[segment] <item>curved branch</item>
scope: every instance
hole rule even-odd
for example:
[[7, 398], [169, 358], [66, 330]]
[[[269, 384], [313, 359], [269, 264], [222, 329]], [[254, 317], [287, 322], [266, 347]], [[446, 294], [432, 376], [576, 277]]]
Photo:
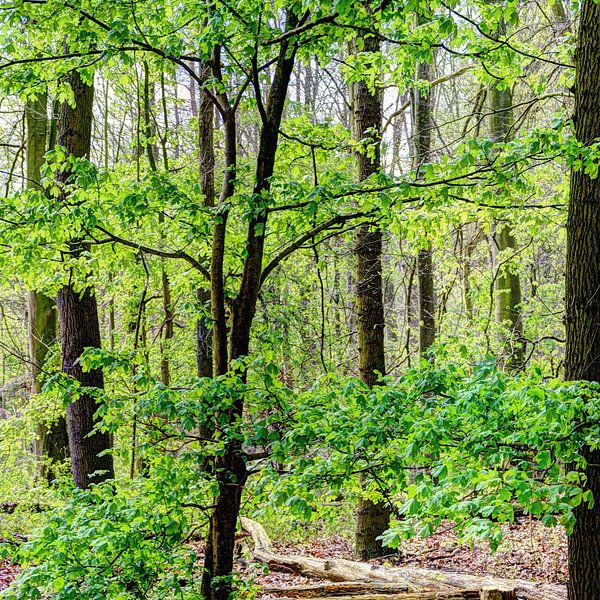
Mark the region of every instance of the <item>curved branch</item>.
[[180, 259], [187, 262], [204, 276], [208, 280], [210, 280], [210, 272], [197, 259], [183, 251], [165, 251], [140, 244], [114, 234], [102, 227], [97, 225], [96, 228], [109, 237], [109, 240], [95, 243], [106, 243], [107, 241], [119, 243], [127, 247], [133, 248], [145, 253], [163, 258]]
[[350, 220], [368, 216], [373, 213], [358, 212], [346, 215], [337, 215], [318, 225], [309, 230], [300, 236], [277, 254], [264, 268], [261, 274], [260, 281], [261, 286], [270, 274], [281, 262], [295, 251], [299, 249], [309, 240], [323, 231], [335, 228]]

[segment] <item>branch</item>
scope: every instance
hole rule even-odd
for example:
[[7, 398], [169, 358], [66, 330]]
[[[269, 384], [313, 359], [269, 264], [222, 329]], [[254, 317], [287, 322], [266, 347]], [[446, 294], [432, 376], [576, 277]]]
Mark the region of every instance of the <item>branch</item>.
[[574, 65], [561, 62], [531, 54], [514, 46], [507, 40], [501, 40], [485, 32], [476, 21], [461, 13], [452, 8], [442, 0], [441, 3], [449, 12], [464, 20], [475, 28], [479, 34], [491, 41], [505, 46], [516, 53], [531, 59], [566, 68], [573, 69]]
[[33, 57], [20, 59], [11, 60], [4, 63], [0, 63], [0, 70], [18, 65], [42, 62], [55, 61], [66, 59], [83, 57], [93, 55], [98, 55], [103, 53], [105, 51], [97, 50], [91, 50], [86, 52], [75, 52], [54, 56]]
[[335, 19], [339, 16], [338, 13], [333, 13], [319, 18], [314, 21], [308, 22], [288, 31], [277, 37], [262, 43], [263, 46], [270, 46], [278, 44], [290, 38], [298, 35], [319, 25], [327, 23], [334, 23]]
[[[468, 65], [451, 73], [442, 76], [429, 82], [429, 88], [436, 86], [461, 76], [465, 73], [474, 69], [475, 65]], [[410, 99], [405, 102], [387, 118], [381, 132], [385, 132], [393, 120], [393, 119], [409, 108], [411, 103]]]
[[[180, 259], [187, 262], [203, 275], [206, 279], [210, 281], [210, 272], [196, 259], [182, 250], [171, 252], [149, 247], [142, 244], [125, 239], [112, 233], [100, 226], [95, 227], [110, 238], [110, 241], [119, 243], [125, 246], [136, 249], [145, 253], [163, 258]], [[106, 243], [98, 241], [94, 243]]]
[[323, 231], [334, 228], [350, 220], [368, 216], [372, 213], [359, 212], [346, 215], [337, 215], [309, 230], [300, 236], [293, 242], [282, 250], [266, 265], [261, 274], [260, 281], [261, 286], [270, 274], [281, 262], [295, 251], [302, 247], [305, 242], [314, 237]]

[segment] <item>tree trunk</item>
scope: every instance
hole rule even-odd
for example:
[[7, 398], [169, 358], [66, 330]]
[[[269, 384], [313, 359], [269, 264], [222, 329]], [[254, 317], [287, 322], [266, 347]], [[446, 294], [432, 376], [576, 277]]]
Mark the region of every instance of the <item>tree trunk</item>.
[[[56, 339], [57, 329], [56, 309], [54, 300], [37, 291], [30, 291], [28, 297], [28, 335], [31, 385], [31, 393], [38, 394], [41, 390], [40, 378], [47, 352]], [[49, 131], [47, 109], [48, 98], [46, 93], [40, 95], [34, 100], [28, 101], [25, 108], [27, 128], [27, 188], [39, 187], [40, 173], [47, 147], [47, 139]], [[39, 475], [51, 482], [55, 476], [52, 465], [64, 461], [68, 456], [68, 442], [65, 417], [61, 414], [51, 425], [41, 422], [37, 424], [34, 448], [39, 467]]]
[[[202, 584], [202, 595], [208, 600], [227, 600], [232, 592], [231, 578], [236, 531], [242, 494], [247, 478], [246, 464], [240, 440], [225, 440], [223, 453], [214, 459], [218, 492], [210, 521]], [[233, 303], [230, 338], [230, 359], [234, 360], [247, 355], [249, 351], [251, 329], [256, 310], [256, 304], [261, 283], [263, 254], [268, 212], [258, 210], [248, 224], [246, 247], [247, 255], [244, 265], [239, 291]], [[259, 198], [270, 190], [270, 179], [273, 174], [281, 120], [297, 49], [297, 44], [287, 39], [280, 44], [278, 57], [266, 104], [261, 111], [262, 125], [259, 149], [257, 157], [254, 190], [255, 197]], [[215, 226], [211, 263], [211, 300], [214, 323], [215, 357], [215, 374], [226, 372], [227, 349], [222, 342], [226, 339], [225, 302], [223, 283], [223, 259], [227, 213], [224, 212]], [[225, 175], [220, 202], [224, 206], [234, 188], [236, 149], [235, 115], [225, 95], [221, 93], [221, 105], [227, 108], [224, 115], [225, 131]], [[231, 424], [242, 417], [245, 399], [241, 396], [229, 410], [228, 417]], [[213, 73], [217, 79], [221, 79], [220, 54], [213, 57]], [[289, 11], [286, 20], [286, 30], [293, 30], [299, 20]], [[260, 86], [255, 86], [256, 95], [260, 95]]]
[[424, 356], [434, 342], [436, 334], [435, 315], [434, 283], [433, 274], [433, 259], [431, 247], [428, 247], [419, 251], [417, 258], [418, 286], [419, 302], [419, 350], [421, 355]]
[[[589, 178], [582, 170], [572, 172], [567, 228], [566, 295], [566, 343], [565, 374], [566, 380], [581, 380], [600, 381], [600, 299], [598, 292], [600, 285], [600, 178]], [[593, 493], [595, 504], [591, 509], [585, 504], [575, 509], [576, 523], [569, 541], [568, 553], [570, 581], [568, 600], [592, 600], [598, 597], [600, 580], [600, 451], [587, 448], [583, 453], [587, 461], [585, 472], [587, 487]], [[600, 5], [592, 0], [582, 0], [578, 46], [575, 56], [576, 72], [574, 89], [575, 107], [573, 118], [574, 131], [578, 140], [587, 145], [596, 141], [600, 133]]]
[[507, 366], [513, 370], [523, 369], [525, 357], [525, 349], [523, 341], [522, 314], [520, 306], [522, 298], [521, 293], [520, 276], [510, 270], [510, 265], [505, 263], [507, 252], [514, 255], [517, 251], [517, 244], [509, 223], [494, 222], [492, 229], [491, 244], [495, 275], [496, 309], [496, 320], [498, 324], [508, 327], [509, 336], [504, 340], [505, 346], [502, 353], [508, 356]]
[[[514, 261], [509, 257], [516, 254], [518, 248], [510, 222], [504, 222], [495, 222], [492, 229], [492, 241], [491, 245], [495, 276], [494, 286], [495, 290], [496, 316], [497, 323], [508, 328], [508, 334], [504, 340], [505, 347], [502, 352], [507, 358], [506, 365], [512, 370], [523, 369], [525, 357], [525, 347], [523, 341], [523, 320], [521, 308], [521, 287], [519, 275], [514, 272]], [[511, 88], [501, 89], [492, 85], [488, 91], [490, 114], [490, 135], [494, 142], [502, 143], [510, 140], [513, 134], [513, 101]], [[506, 35], [506, 24], [501, 22], [497, 33], [498, 37]]]
[[[435, 305], [432, 250], [428, 240], [425, 245], [418, 253], [417, 260], [418, 293], [419, 305], [419, 347], [421, 355], [425, 355], [430, 347], [434, 343], [436, 335], [435, 312]], [[432, 103], [432, 94], [428, 88], [421, 89], [417, 85], [413, 90], [413, 162], [419, 178], [420, 176], [419, 169], [431, 160]], [[416, 75], [417, 81], [431, 81], [431, 65], [425, 62], [420, 62], [417, 67]]]
[[[382, 231], [363, 224], [359, 229], [355, 242], [356, 274], [356, 314], [359, 354], [359, 373], [361, 380], [371, 387], [377, 384], [380, 376], [385, 375], [384, 326], [384, 315], [382, 277]], [[356, 154], [358, 180], [363, 181], [381, 169], [380, 147], [380, 134], [382, 123], [382, 90], [378, 89], [372, 92], [365, 81], [352, 84], [353, 135], [356, 141], [372, 136], [372, 132], [377, 132], [372, 149], [364, 149]], [[376, 502], [361, 496], [358, 501], [355, 540], [355, 552], [362, 560], [385, 554], [385, 549], [378, 537], [389, 527], [390, 509], [384, 502]], [[364, 51], [374, 53], [381, 51], [379, 41], [373, 36], [364, 38]]]
[[[59, 290], [57, 300], [63, 372], [87, 387], [104, 388], [102, 370], [94, 370], [84, 373], [78, 361], [84, 350], [89, 347], [100, 347], [100, 335], [97, 305], [93, 290], [89, 286], [81, 292], [68, 283]], [[110, 435], [106, 432], [94, 431], [96, 423], [94, 416], [98, 406], [93, 396], [85, 392], [67, 406], [67, 425], [74, 483], [83, 489], [93, 482], [98, 482], [115, 477], [111, 452]], [[57, 143], [66, 148], [67, 153], [79, 158], [88, 156], [90, 149], [94, 87], [86, 85], [75, 70], [68, 75], [67, 80], [72, 89], [76, 105], [72, 107], [66, 101], [62, 104], [57, 125]], [[71, 247], [74, 258], [82, 255], [88, 248], [80, 240], [73, 240]], [[72, 176], [67, 170], [56, 174], [58, 180], [64, 183]]]
[[[31, 371], [31, 389], [34, 394], [40, 393], [41, 389], [40, 378], [46, 356], [51, 345], [55, 342], [57, 335], [57, 319], [56, 304], [54, 300], [44, 294], [34, 291], [30, 291], [28, 301], [29, 352]], [[61, 413], [52, 423], [41, 422], [37, 424], [36, 429], [37, 438], [34, 444], [34, 449], [36, 457], [39, 462], [39, 475], [51, 483], [56, 475], [54, 467], [69, 458], [69, 445], [65, 415]]]
[[[200, 183], [205, 206], [214, 208], [215, 202], [215, 190], [214, 179], [215, 163], [214, 140], [214, 108], [209, 95], [200, 89], [200, 99], [198, 124], [199, 160], [199, 171]], [[206, 313], [201, 315], [196, 324], [197, 350], [197, 371], [199, 377], [213, 377], [213, 360], [212, 325], [210, 316], [210, 300], [211, 294], [210, 290], [200, 288], [197, 293], [199, 303]], [[200, 64], [200, 76], [206, 86], [211, 75], [209, 64]]]

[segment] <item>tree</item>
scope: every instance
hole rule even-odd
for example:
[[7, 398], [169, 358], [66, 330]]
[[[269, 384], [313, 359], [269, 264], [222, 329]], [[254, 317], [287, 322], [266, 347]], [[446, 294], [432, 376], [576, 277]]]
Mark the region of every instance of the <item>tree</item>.
[[[429, 84], [432, 78], [432, 67], [427, 61], [419, 61], [417, 65], [416, 74], [417, 85], [413, 88], [412, 108], [413, 112], [413, 140], [414, 168], [418, 175], [421, 168], [431, 160], [432, 131], [433, 127], [432, 113], [433, 97]], [[436, 333], [435, 316], [435, 298], [433, 264], [433, 255], [430, 240], [426, 240], [423, 248], [419, 250], [417, 257], [418, 292], [419, 298], [419, 348], [421, 355], [425, 355], [435, 340]], [[418, 22], [423, 23], [425, 19], [419, 15]]]
[[[521, 287], [520, 276], [515, 270], [514, 256], [518, 253], [518, 247], [511, 223], [507, 220], [496, 220], [492, 223], [491, 234], [491, 248], [495, 275], [494, 283], [497, 323], [508, 330], [505, 337], [507, 364], [510, 369], [519, 370], [524, 366], [525, 356], [525, 347], [523, 337], [523, 317], [521, 307]], [[513, 136], [513, 93], [507, 82], [494, 82], [488, 91], [490, 117], [489, 122], [491, 139], [498, 144], [508, 142]], [[506, 36], [507, 28], [504, 18], [501, 18], [496, 36]]]
[[[93, 289], [84, 282], [83, 289], [76, 287], [75, 283], [69, 283], [58, 290], [57, 301], [63, 372], [85, 387], [67, 407], [67, 424], [74, 482], [78, 487], [87, 488], [91, 483], [114, 478], [113, 458], [110, 453], [111, 443], [109, 432], [97, 430], [95, 415], [98, 407], [92, 388], [102, 389], [104, 385], [103, 372], [99, 369], [84, 371], [79, 359], [86, 348], [97, 348], [101, 347], [100, 330], [96, 299]], [[91, 140], [92, 117], [94, 86], [85, 82], [78, 71], [72, 71], [66, 78], [72, 92], [75, 103], [74, 107], [66, 101], [62, 103], [57, 125], [57, 143], [66, 149], [67, 157], [82, 158], [89, 156]], [[62, 187], [62, 202], [71, 202], [67, 191], [73, 184], [73, 172], [67, 167], [56, 173], [56, 180]], [[73, 239], [70, 245], [72, 259], [76, 259], [89, 251], [89, 247], [80, 239]], [[75, 276], [74, 266], [69, 266], [70, 273]]]
[[[344, 381], [357, 395], [338, 394], [328, 418], [334, 439], [344, 414], [348, 414], [346, 439], [314, 458], [325, 461], [337, 453], [352, 485], [364, 474], [357, 547], [364, 557], [383, 551], [378, 536], [387, 528], [388, 507], [370, 500], [405, 494], [410, 469], [423, 464], [422, 476], [442, 483], [446, 444], [436, 448], [439, 438], [453, 434], [422, 420], [453, 401], [456, 394], [439, 392], [434, 369], [467, 355], [470, 360], [488, 340], [457, 340], [464, 320], [456, 306], [456, 250], [440, 242], [509, 200], [512, 189], [533, 189], [525, 174], [538, 158], [537, 139], [495, 145], [478, 137], [480, 120], [484, 91], [519, 41], [494, 39], [497, 16], [486, 16], [483, 30], [454, 8], [399, 3], [269, 4], [244, 0], [240, 5], [157, 2], [149, 10], [108, 3], [18, 3], [8, 9], [12, 33], [24, 23], [41, 23], [33, 45], [45, 48], [40, 58], [18, 43], [1, 43], [15, 87], [35, 76], [53, 83], [62, 99], [70, 82], [75, 104], [63, 103], [59, 129], [69, 157], [57, 175], [60, 198], [51, 190], [27, 211], [17, 198], [8, 198], [0, 226], [14, 232], [0, 258], [41, 256], [50, 281], [68, 282], [59, 294], [64, 368], [70, 375], [72, 431], [85, 415], [88, 433], [95, 424], [96, 395], [110, 396], [104, 408], [127, 436], [131, 426], [145, 428], [141, 435], [172, 452], [175, 439], [183, 443], [172, 462], [174, 483], [192, 458], [194, 474], [176, 503], [210, 513], [202, 593], [209, 600], [221, 600], [231, 595], [234, 537], [247, 478], [272, 462], [275, 478], [287, 463], [281, 449], [306, 399], [289, 390], [291, 402], [282, 407], [270, 388], [290, 383], [306, 389], [329, 367], [340, 377], [356, 371], [352, 345], [342, 326], [343, 294], [352, 295], [351, 275], [340, 285], [343, 272], [356, 272], [360, 381]], [[393, 398], [378, 377], [409, 373], [402, 355], [385, 354], [382, 266], [383, 229], [389, 239], [390, 264], [414, 263], [406, 248], [422, 248], [406, 283], [408, 301], [412, 300], [413, 275], [418, 275], [422, 354], [440, 337], [436, 364], [420, 362], [418, 373], [434, 375], [415, 395], [409, 376], [405, 394]], [[106, 82], [101, 147], [104, 170], [76, 157], [96, 159], [89, 131], [92, 69]], [[385, 127], [412, 107], [414, 120], [413, 153], [401, 146], [385, 152]], [[468, 328], [476, 330], [491, 280], [487, 268], [471, 269]], [[95, 295], [115, 299], [112, 352], [102, 352]], [[192, 82], [193, 119], [186, 122], [185, 108], [165, 92], [167, 80], [185, 70]], [[411, 310], [397, 296], [404, 268], [385, 269], [387, 310]], [[86, 451], [92, 462], [109, 446], [107, 438], [74, 433], [78, 447], [93, 440], [96, 446]], [[262, 381], [259, 363], [291, 362], [294, 377], [268, 372]], [[86, 345], [93, 364], [105, 364], [106, 390], [99, 369], [84, 373], [78, 361]], [[436, 270], [443, 327], [435, 319], [432, 248], [440, 265]], [[345, 82], [353, 80], [353, 133], [347, 131]], [[149, 69], [161, 74], [161, 107], [151, 101]], [[382, 100], [398, 88], [394, 112], [382, 122]], [[151, 461], [143, 479], [131, 471], [133, 484], [154, 483]], [[408, 424], [422, 435], [407, 446], [403, 429]], [[67, 39], [73, 48], [52, 54], [51, 45]], [[473, 243], [473, 266], [489, 265]], [[290, 418], [264, 426], [263, 413]], [[442, 145], [432, 161], [432, 128]], [[116, 140], [115, 164], [108, 161], [111, 135]], [[346, 52], [348, 34], [357, 39], [350, 58]], [[317, 336], [321, 347], [321, 366], [314, 360]], [[392, 174], [384, 168], [388, 153], [394, 157]], [[307, 66], [293, 77], [297, 56]], [[214, 189], [216, 174], [224, 175], [220, 193]], [[428, 16], [415, 29], [415, 11]], [[400, 145], [403, 133], [396, 128], [392, 142]], [[175, 320], [178, 344], [169, 344]], [[98, 489], [119, 491], [122, 481]], [[162, 167], [153, 146], [161, 142]], [[435, 47], [437, 80], [430, 65]], [[423, 239], [423, 216], [431, 225]], [[198, 318], [198, 305], [211, 318]], [[216, 496], [199, 504], [198, 495]], [[286, 321], [271, 325], [279, 313]], [[129, 455], [136, 454], [135, 434]], [[434, 86], [436, 123], [432, 119]], [[357, 429], [355, 416], [365, 419]]]
[[[231, 363], [249, 355], [251, 329], [256, 311], [256, 305], [264, 274], [262, 266], [268, 213], [260, 204], [260, 199], [269, 193], [278, 144], [279, 130], [297, 49], [297, 41], [286, 37], [280, 42], [274, 73], [264, 106], [256, 72], [255, 91], [262, 121], [253, 190], [253, 197], [256, 203], [247, 228], [246, 253], [238, 294], [232, 303], [230, 331], [228, 336], [225, 314], [226, 310], [223, 288], [223, 270], [226, 215], [222, 210], [216, 221], [211, 262], [211, 304], [214, 324], [215, 374], [223, 374], [229, 370]], [[206, 552], [203, 594], [212, 600], [226, 600], [231, 592], [230, 576], [233, 569], [235, 535], [243, 490], [247, 479], [247, 470], [240, 440], [225, 440], [224, 452], [215, 458], [215, 464], [218, 493], [211, 517]], [[224, 205], [233, 191], [236, 153], [235, 113], [221, 91], [226, 140], [225, 174], [220, 205]], [[243, 394], [228, 411], [227, 417], [231, 424], [242, 417], [244, 406]], [[290, 8], [286, 16], [286, 31], [292, 31], [298, 23], [298, 18]], [[213, 56], [213, 73], [218, 82], [221, 78], [220, 57]], [[239, 377], [246, 378], [242, 369]], [[215, 51], [220, 54], [221, 50], [218, 46]], [[226, 353], [229, 345], [229, 361]]]
[[[382, 280], [382, 231], [378, 228], [365, 224], [360, 226], [355, 240], [356, 274], [356, 319], [358, 338], [359, 377], [370, 387], [377, 385], [380, 378], [385, 375], [385, 360], [384, 339], [385, 331]], [[358, 81], [352, 84], [352, 97], [353, 137], [361, 142], [356, 157], [358, 180], [362, 182], [381, 170], [381, 158], [380, 154], [383, 93], [377, 82], [373, 90], [368, 81]], [[384, 555], [386, 549], [379, 538], [389, 526], [390, 509], [385, 502], [372, 500], [361, 495], [358, 502], [355, 541], [355, 552], [362, 560]], [[375, 35], [363, 36], [364, 51], [367, 61], [380, 51], [380, 42]], [[368, 476], [362, 479], [363, 486], [368, 480]]]
[[[198, 121], [199, 169], [200, 182], [205, 206], [213, 208], [215, 204], [215, 175], [214, 122], [215, 110], [208, 92], [201, 88], [208, 86], [211, 73], [210, 64], [206, 62], [200, 65], [200, 73], [199, 77], [201, 81]], [[213, 373], [212, 329], [209, 316], [201, 315], [196, 324], [197, 350], [197, 368], [199, 377], [211, 377]], [[210, 291], [202, 288], [197, 291], [201, 310], [210, 313]], [[192, 88], [197, 84], [192, 81]]]
[[[28, 338], [31, 384], [31, 392], [37, 395], [41, 390], [41, 378], [46, 357], [57, 336], [57, 318], [55, 301], [44, 293], [33, 290], [28, 293]], [[25, 110], [27, 129], [27, 187], [31, 189], [39, 188], [40, 173], [48, 143], [48, 96], [45, 92], [39, 94], [34, 100], [26, 101]], [[37, 424], [37, 439], [35, 443], [36, 454], [40, 463], [40, 474], [50, 481], [54, 478], [53, 463], [62, 462], [68, 455], [68, 441], [65, 417], [61, 414], [53, 423], [47, 424], [42, 421]]]
[[[582, 169], [572, 169], [567, 228], [566, 299], [565, 315], [566, 335], [565, 374], [566, 380], [579, 380], [600, 381], [600, 303], [597, 298], [600, 285], [600, 179], [591, 176]], [[569, 600], [591, 600], [597, 597], [600, 586], [600, 475], [600, 450], [587, 446], [582, 453], [587, 464], [585, 468], [586, 488], [592, 492], [595, 503], [591, 508], [584, 502], [575, 510], [576, 522], [572, 534], [569, 538], [568, 556], [569, 562]], [[583, 0], [581, 10], [577, 50], [575, 54], [575, 83], [574, 88], [575, 106], [572, 120], [575, 136], [580, 143], [588, 146], [600, 139], [600, 120], [598, 110], [600, 99], [600, 5], [592, 0]]]

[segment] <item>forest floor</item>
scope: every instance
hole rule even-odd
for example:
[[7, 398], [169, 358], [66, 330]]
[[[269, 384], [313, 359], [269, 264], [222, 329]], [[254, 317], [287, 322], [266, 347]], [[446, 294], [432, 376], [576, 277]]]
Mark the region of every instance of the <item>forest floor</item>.
[[[479, 575], [491, 575], [495, 577], [517, 578], [546, 583], [565, 583], [567, 579], [567, 548], [566, 537], [560, 528], [550, 529], [535, 521], [524, 520], [519, 523], [503, 526], [504, 539], [500, 547], [495, 553], [491, 553], [488, 544], [484, 542], [472, 545], [459, 544], [452, 530], [439, 533], [427, 539], [415, 539], [404, 542], [401, 551], [372, 562], [388, 566], [419, 567]], [[334, 558], [352, 559], [352, 547], [349, 541], [339, 535], [320, 540], [314, 539], [301, 544], [274, 543], [276, 553], [308, 555], [323, 559]], [[281, 587], [315, 582], [295, 573], [278, 571], [265, 574], [254, 564], [245, 558], [238, 562], [241, 578], [253, 578], [258, 586], [274, 586]], [[6, 588], [16, 576], [18, 569], [7, 560], [0, 560], [0, 590]]]
[[12, 582], [18, 573], [19, 570], [8, 560], [0, 560], [0, 590], [7, 588]]

